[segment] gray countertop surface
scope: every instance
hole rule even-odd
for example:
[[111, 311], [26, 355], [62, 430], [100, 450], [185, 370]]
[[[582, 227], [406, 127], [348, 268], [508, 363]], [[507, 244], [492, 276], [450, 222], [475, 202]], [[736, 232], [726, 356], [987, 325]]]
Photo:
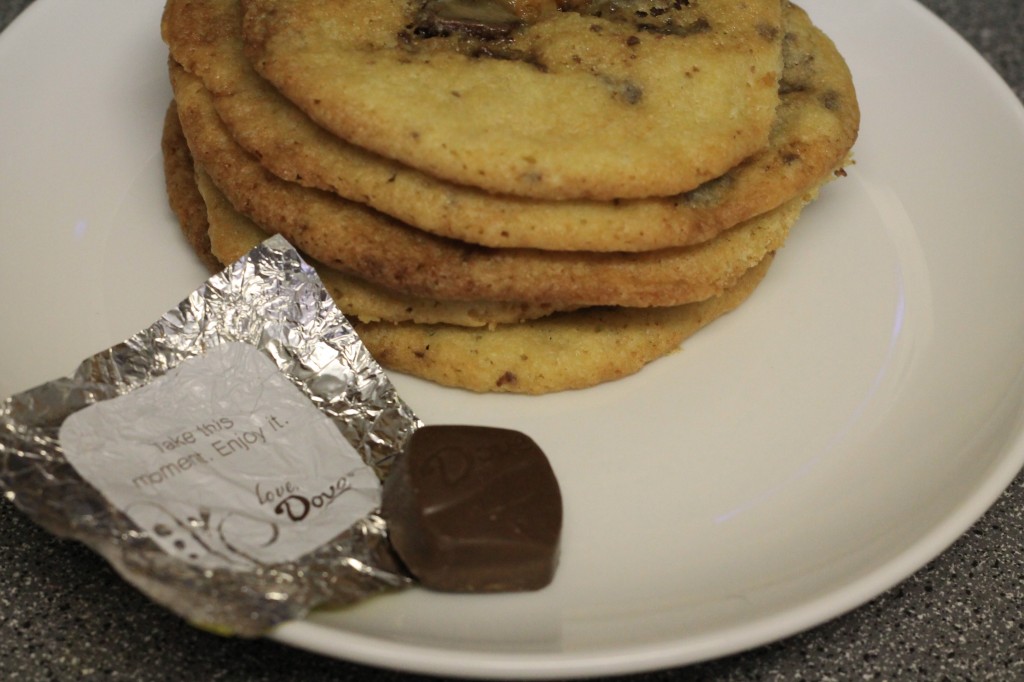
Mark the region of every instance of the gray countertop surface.
[[[271, 642], [224, 639], [195, 629], [163, 610], [121, 581], [101, 559], [75, 542], [57, 540], [32, 524], [8, 502], [0, 499], [0, 680], [347, 680], [394, 681], [426, 678], [320, 657]], [[1024, 476], [1019, 476], [994, 505], [959, 541], [912, 577], [858, 609], [804, 633], [751, 651], [688, 667], [613, 678], [635, 682], [664, 682], [668, 680], [767, 680], [1024, 679]], [[1024, 2], [1020, 0], [922, 0], [926, 5], [969, 41], [1009, 84], [1019, 98], [1024, 99]], [[14, 20], [31, 0], [0, 0], [0, 30]]]

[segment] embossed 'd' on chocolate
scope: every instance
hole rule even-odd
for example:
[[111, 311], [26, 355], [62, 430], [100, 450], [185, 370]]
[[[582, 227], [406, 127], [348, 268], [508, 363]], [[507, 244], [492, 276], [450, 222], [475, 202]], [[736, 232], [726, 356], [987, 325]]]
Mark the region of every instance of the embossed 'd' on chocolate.
[[440, 425], [420, 427], [411, 437], [402, 456], [395, 465], [384, 485], [382, 514], [387, 521], [390, 542], [411, 573], [425, 588], [453, 592], [488, 592], [537, 590], [551, 582], [557, 563], [562, 520], [561, 495], [555, 475], [544, 453], [531, 438], [517, 431], [490, 427]]

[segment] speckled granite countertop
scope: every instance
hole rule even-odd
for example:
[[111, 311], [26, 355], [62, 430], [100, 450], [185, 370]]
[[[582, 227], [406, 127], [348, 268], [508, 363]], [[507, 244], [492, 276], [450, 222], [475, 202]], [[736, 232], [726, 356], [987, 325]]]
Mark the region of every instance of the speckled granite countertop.
[[[0, 501], [0, 680], [120, 679], [125, 680], [409, 680], [421, 678], [323, 658], [266, 641], [228, 641], [196, 630], [154, 605], [121, 581], [102, 560], [76, 543], [56, 540], [25, 519], [9, 502]], [[993, 507], [963, 538], [910, 579], [855, 611], [798, 636], [742, 654], [686, 668], [615, 678], [637, 682], [703, 679], [730, 680], [809, 679], [819, 680], [962, 679], [1024, 679], [1024, 476], [1019, 476]], [[1019, 0], [994, 0], [966, 3], [955, 0], [922, 0], [977, 48], [1024, 100], [1024, 4]], [[31, 0], [0, 0], [0, 29], [10, 23]]]

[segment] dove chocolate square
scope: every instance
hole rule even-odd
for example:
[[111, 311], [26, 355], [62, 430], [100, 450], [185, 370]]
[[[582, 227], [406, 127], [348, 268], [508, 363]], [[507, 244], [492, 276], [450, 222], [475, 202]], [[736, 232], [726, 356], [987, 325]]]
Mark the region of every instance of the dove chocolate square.
[[544, 453], [531, 438], [515, 430], [475, 426], [438, 425], [422, 427], [413, 434], [384, 485], [382, 513], [388, 524], [390, 542], [413, 576], [426, 588], [452, 592], [488, 592], [537, 590], [550, 583], [556, 569], [562, 521], [561, 495], [555, 475]]

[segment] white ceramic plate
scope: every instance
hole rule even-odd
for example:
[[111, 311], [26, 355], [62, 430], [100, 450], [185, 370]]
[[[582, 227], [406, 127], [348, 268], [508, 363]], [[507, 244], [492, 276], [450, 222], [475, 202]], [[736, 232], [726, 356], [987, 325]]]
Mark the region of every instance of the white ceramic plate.
[[[631, 378], [593, 390], [536, 398], [471, 395], [396, 376], [402, 394], [426, 421], [504, 425], [530, 432], [549, 453], [564, 488], [566, 518], [561, 569], [549, 590], [529, 595], [454, 597], [411, 591], [283, 626], [275, 638], [332, 656], [409, 670], [454, 675], [542, 677], [616, 673], [687, 663], [751, 647], [808, 628], [870, 599], [935, 557], [980, 516], [1019, 470], [1024, 459], [1024, 229], [1024, 110], [1001, 81], [965, 43], [919, 6], [906, 0], [806, 1], [805, 6], [847, 56], [859, 87], [864, 119], [855, 168], [809, 209], [763, 285], [745, 306], [692, 339], [683, 350]], [[79, 360], [148, 325], [206, 277], [181, 241], [164, 197], [159, 142], [162, 115], [169, 98], [157, 0], [74, 3], [39, 0], [0, 37], [0, 320], [0, 394], [6, 395], [69, 372]]]

